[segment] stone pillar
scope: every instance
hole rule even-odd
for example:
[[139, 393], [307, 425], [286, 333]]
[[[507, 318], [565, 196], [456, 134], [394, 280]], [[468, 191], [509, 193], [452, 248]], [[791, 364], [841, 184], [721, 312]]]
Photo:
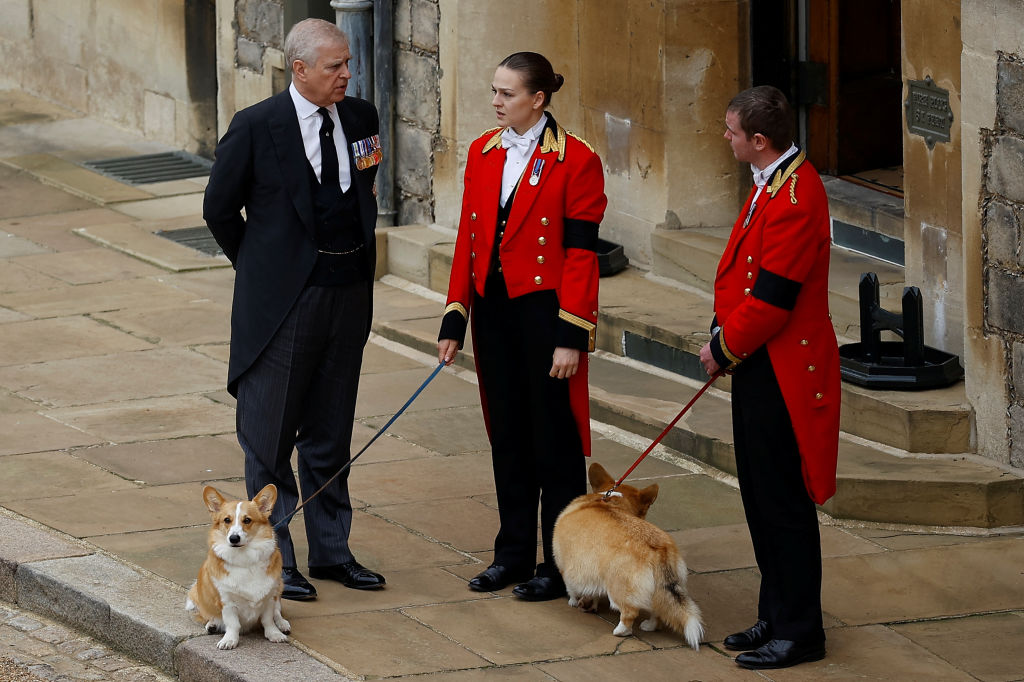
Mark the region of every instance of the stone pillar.
[[336, 12], [336, 23], [348, 37], [352, 60], [351, 64], [352, 76], [350, 80], [350, 94], [356, 97], [373, 101], [373, 0], [331, 0], [331, 6]]

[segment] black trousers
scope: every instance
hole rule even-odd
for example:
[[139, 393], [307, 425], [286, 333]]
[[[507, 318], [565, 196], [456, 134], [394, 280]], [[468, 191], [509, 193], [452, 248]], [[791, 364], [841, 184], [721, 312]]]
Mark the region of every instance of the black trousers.
[[[277, 485], [279, 496], [270, 520], [276, 523], [296, 508], [299, 492], [291, 465], [292, 448], [297, 449], [299, 482], [304, 497], [313, 494], [350, 459], [350, 445], [371, 292], [365, 281], [335, 287], [306, 287], [279, 329], [252, 367], [239, 379], [237, 397], [237, 437], [244, 452], [246, 485], [250, 498], [269, 482]], [[352, 560], [348, 545], [352, 515], [346, 472], [302, 509], [309, 549], [308, 566], [329, 566]], [[285, 567], [296, 567], [295, 551], [287, 525], [276, 532]]]
[[518, 570], [532, 568], [537, 558], [537, 516], [539, 503], [543, 551], [543, 560], [536, 569], [539, 576], [557, 576], [552, 549], [552, 533], [558, 515], [572, 499], [586, 492], [585, 456], [570, 406], [567, 380], [549, 377], [559, 305], [555, 291], [542, 291], [510, 299], [500, 274], [489, 278], [484, 295], [473, 302], [473, 337], [479, 376], [485, 398], [499, 511], [500, 529], [495, 540], [494, 562]]
[[742, 500], [761, 578], [758, 617], [769, 623], [775, 638], [795, 640], [824, 639], [820, 597], [822, 573], [819, 528], [814, 504], [807, 493], [803, 480], [799, 453], [792, 425], [767, 351], [763, 347], [738, 366], [733, 378], [732, 397], [733, 425], [737, 470]]

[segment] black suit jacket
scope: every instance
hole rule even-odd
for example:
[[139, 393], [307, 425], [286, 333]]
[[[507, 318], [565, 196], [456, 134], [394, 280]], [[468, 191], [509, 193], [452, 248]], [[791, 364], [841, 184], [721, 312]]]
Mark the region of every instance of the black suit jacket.
[[[303, 290], [315, 263], [317, 253], [310, 173], [294, 104], [287, 90], [236, 113], [218, 146], [204, 200], [204, 220], [236, 271], [231, 322], [232, 330], [227, 389], [235, 396], [237, 381], [261, 353]], [[349, 146], [352, 183], [358, 197], [360, 218], [366, 246], [367, 271], [373, 274], [376, 262], [375, 231], [377, 208], [373, 190], [377, 166], [357, 171]], [[347, 97], [336, 105], [348, 145], [380, 132], [376, 107], [365, 100]], [[372, 279], [366, 284], [372, 290]]]

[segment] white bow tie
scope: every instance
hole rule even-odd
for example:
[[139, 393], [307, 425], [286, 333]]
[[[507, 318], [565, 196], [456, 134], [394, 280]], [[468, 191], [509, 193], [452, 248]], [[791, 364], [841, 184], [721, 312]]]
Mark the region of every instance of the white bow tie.
[[501, 133], [501, 139], [502, 147], [506, 149], [516, 147], [520, 154], [525, 154], [529, 149], [534, 140], [533, 138], [516, 133], [512, 128], [508, 128]]

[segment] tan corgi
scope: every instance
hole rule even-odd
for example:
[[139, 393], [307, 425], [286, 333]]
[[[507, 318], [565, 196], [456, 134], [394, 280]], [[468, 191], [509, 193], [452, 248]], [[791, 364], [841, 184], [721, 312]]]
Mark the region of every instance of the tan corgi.
[[240, 632], [251, 629], [258, 623], [262, 624], [265, 638], [273, 642], [285, 642], [291, 625], [281, 616], [282, 560], [269, 517], [277, 498], [277, 488], [269, 483], [251, 501], [228, 500], [210, 485], [203, 488], [203, 497], [212, 519], [208, 535], [208, 553], [188, 594], [186, 610], [211, 633], [225, 632], [217, 644], [218, 649], [232, 649], [238, 645]]
[[649, 617], [640, 623], [641, 630], [654, 631], [660, 622], [684, 637], [688, 644], [696, 650], [704, 633], [700, 610], [686, 592], [687, 569], [672, 538], [664, 531], [645, 520], [648, 509], [657, 497], [658, 485], [654, 484], [642, 490], [623, 484], [607, 498], [604, 493], [612, 488], [614, 480], [599, 463], [594, 462], [587, 473], [594, 493], [577, 497], [562, 512], [556, 522], [553, 537], [554, 558], [566, 585], [570, 606], [596, 611], [597, 601], [604, 596], [608, 597], [611, 608], [620, 613], [620, 621], [612, 633], [618, 636], [630, 636], [634, 621], [642, 612]]

